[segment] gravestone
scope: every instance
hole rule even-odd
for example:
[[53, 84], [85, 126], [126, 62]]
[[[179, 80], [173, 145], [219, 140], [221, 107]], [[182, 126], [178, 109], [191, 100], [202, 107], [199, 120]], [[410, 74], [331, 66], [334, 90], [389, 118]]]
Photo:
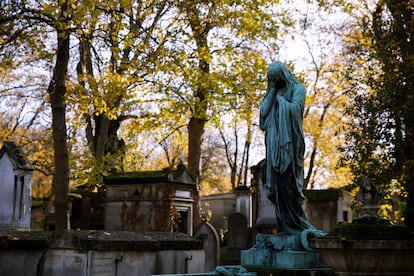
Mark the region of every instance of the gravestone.
[[248, 246], [248, 237], [247, 220], [245, 216], [243, 214], [239, 213], [234, 213], [229, 216], [228, 223], [228, 228], [229, 226], [228, 233], [228, 247], [232, 248], [243, 249], [247, 248]]
[[239, 213], [233, 213], [229, 215], [228, 222], [228, 232], [226, 236], [227, 244], [221, 248], [221, 265], [231, 265], [240, 264], [240, 251], [249, 247], [249, 237], [247, 225], [247, 219], [243, 214]]
[[256, 214], [256, 218], [254, 228], [256, 233], [266, 233], [270, 234], [274, 228], [276, 230], [276, 218], [273, 204], [267, 197], [267, 193], [264, 181], [264, 173], [266, 162], [265, 158], [264, 160], [260, 161], [257, 165], [252, 167], [253, 178], [257, 188]]
[[0, 150], [0, 230], [30, 230], [31, 212], [31, 183], [33, 168], [22, 150], [12, 142], [5, 142], [3, 146]]
[[234, 189], [234, 193], [236, 194], [236, 212], [241, 213], [246, 217], [248, 225], [248, 227], [252, 227], [252, 199], [250, 187], [246, 186], [239, 186]]
[[205, 221], [196, 231], [194, 236], [199, 239], [203, 240], [203, 248], [205, 252], [205, 267], [206, 271], [214, 271], [215, 267], [219, 265], [219, 251], [220, 247], [219, 238], [217, 232], [211, 224]]

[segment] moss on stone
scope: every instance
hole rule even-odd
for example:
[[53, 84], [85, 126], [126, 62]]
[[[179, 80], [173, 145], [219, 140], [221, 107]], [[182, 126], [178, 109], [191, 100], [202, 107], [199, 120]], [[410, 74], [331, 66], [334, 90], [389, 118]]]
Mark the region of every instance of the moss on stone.
[[338, 197], [341, 195], [341, 191], [337, 189], [331, 188], [330, 189], [324, 190], [307, 190], [303, 191], [304, 194], [306, 198], [309, 202], [326, 202], [337, 201]]
[[332, 239], [359, 240], [407, 240], [414, 239], [414, 235], [406, 226], [402, 225], [394, 225], [390, 223], [386, 220], [377, 218], [363, 218], [355, 220], [351, 223], [345, 223], [339, 224], [327, 235], [321, 238]]

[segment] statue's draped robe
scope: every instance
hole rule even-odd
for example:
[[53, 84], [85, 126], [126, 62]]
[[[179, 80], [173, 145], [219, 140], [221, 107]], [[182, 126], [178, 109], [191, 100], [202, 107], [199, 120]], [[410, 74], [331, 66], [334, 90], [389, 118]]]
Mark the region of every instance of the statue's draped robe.
[[301, 207], [304, 197], [302, 191], [304, 178], [303, 161], [305, 147], [302, 127], [304, 106], [306, 95], [306, 88], [293, 77], [292, 82], [277, 91], [282, 97], [277, 98], [268, 91], [263, 99], [260, 110], [260, 128], [266, 131], [265, 139], [266, 145], [266, 184], [268, 193], [268, 197], [275, 205], [275, 210], [277, 221], [278, 232], [284, 232], [296, 234], [306, 229], [315, 229], [308, 221]]

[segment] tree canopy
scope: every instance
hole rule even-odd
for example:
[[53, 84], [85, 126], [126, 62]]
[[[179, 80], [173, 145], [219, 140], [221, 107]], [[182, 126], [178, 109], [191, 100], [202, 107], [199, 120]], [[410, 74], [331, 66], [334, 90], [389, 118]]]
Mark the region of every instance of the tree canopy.
[[[143, 170], [173, 167], [183, 161], [206, 193], [226, 191], [249, 182], [248, 168], [264, 158], [263, 135], [257, 127], [258, 107], [265, 91], [267, 65], [274, 60], [284, 61], [308, 89], [304, 123], [306, 140], [305, 181], [308, 189], [357, 183], [363, 174], [372, 175], [387, 183], [396, 178], [410, 191], [413, 144], [412, 64], [412, 4], [408, 1], [376, 1], [357, 5], [333, 1], [306, 1], [292, 0], [287, 4], [267, 0], [251, 1], [150, 0], [130, 1], [67, 0], [37, 1], [8, 0], [0, 3], [0, 97], [2, 124], [0, 141], [13, 140], [25, 148], [38, 173], [46, 177], [54, 174], [54, 191], [62, 204], [61, 213], [68, 203], [68, 187], [101, 185], [102, 177], [114, 170]], [[345, 156], [339, 164], [339, 148], [343, 148]], [[53, 147], [55, 163], [49, 162]], [[413, 205], [408, 200], [407, 211]]]
[[411, 1], [381, 1], [374, 2], [371, 6], [361, 6], [353, 12], [358, 14], [353, 32], [347, 34], [348, 42], [346, 50], [355, 54], [349, 55], [348, 72], [351, 100], [348, 111], [353, 120], [349, 122], [352, 127], [345, 144], [345, 161], [351, 166], [355, 179], [355, 183], [361, 182], [364, 176], [368, 176], [378, 185], [389, 192], [396, 191], [396, 183], [400, 187], [397, 194], [406, 204], [404, 211], [405, 223], [413, 230], [414, 205], [413, 201], [414, 191], [413, 187], [414, 151], [413, 99], [414, 77], [412, 69], [414, 65], [414, 45], [412, 39], [414, 28], [414, 7]]

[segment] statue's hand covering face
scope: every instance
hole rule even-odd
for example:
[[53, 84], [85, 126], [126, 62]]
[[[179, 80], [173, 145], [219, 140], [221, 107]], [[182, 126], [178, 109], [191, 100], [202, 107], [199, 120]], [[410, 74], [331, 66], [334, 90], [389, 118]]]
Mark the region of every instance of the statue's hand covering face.
[[279, 66], [279, 64], [276, 64], [272, 63], [269, 67], [267, 72], [268, 84], [268, 85], [277, 89], [283, 88], [286, 84], [286, 77], [283, 71], [283, 67]]

